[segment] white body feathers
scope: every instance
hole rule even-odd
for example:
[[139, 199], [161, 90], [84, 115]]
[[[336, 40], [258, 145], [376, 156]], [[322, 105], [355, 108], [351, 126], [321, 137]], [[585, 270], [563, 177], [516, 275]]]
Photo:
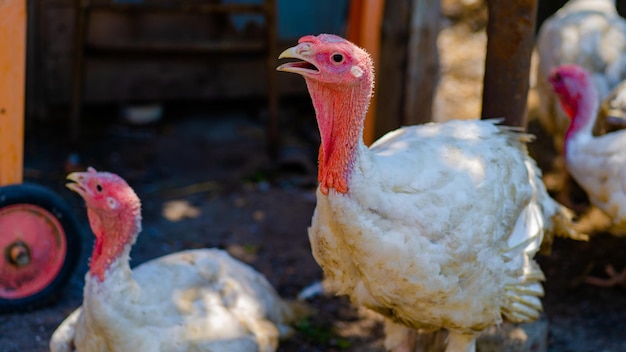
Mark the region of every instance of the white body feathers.
[[569, 172], [585, 191], [592, 203], [606, 213], [612, 220], [611, 232], [616, 235], [626, 235], [626, 131], [616, 131], [597, 137], [592, 136], [591, 127], [587, 126], [586, 128], [576, 133], [566, 141], [566, 165]]
[[528, 155], [522, 139], [528, 138], [487, 121], [454, 121], [443, 124], [431, 124], [402, 128], [384, 136], [369, 149], [360, 143], [348, 194], [340, 194], [333, 190], [326, 196], [318, 192], [318, 203], [309, 231], [314, 257], [323, 268], [326, 277], [338, 293], [349, 295], [355, 303], [364, 305], [412, 328], [434, 329], [445, 328], [462, 333], [472, 333], [501, 322], [503, 316], [513, 321], [530, 321], [540, 316], [543, 274], [532, 258], [542, 242], [544, 230], [551, 231], [556, 227], [553, 221], [564, 209], [548, 196], [534, 162]]
[[59, 327], [52, 337], [50, 344], [51, 352], [134, 351], [138, 352], [169, 351], [272, 351], [276, 349], [279, 337], [289, 331], [289, 327], [285, 325], [295, 314], [288, 302], [282, 301], [264, 277], [250, 267], [236, 260], [223, 251], [215, 249], [201, 249], [175, 253], [144, 263], [131, 271], [128, 266], [128, 257], [121, 258], [112, 264], [104, 281], [100, 282], [88, 273], [86, 277], [83, 306], [70, 315]]
[[547, 80], [552, 69], [563, 64], [578, 64], [590, 73], [598, 94], [599, 101], [604, 100], [612, 90], [626, 78], [626, 21], [616, 12], [614, 0], [571, 0], [543, 23], [537, 37], [537, 49], [539, 60], [537, 75], [537, 86], [539, 101], [539, 115], [541, 123], [555, 138], [555, 146], [560, 152], [563, 148], [564, 135], [570, 120], [562, 110]]

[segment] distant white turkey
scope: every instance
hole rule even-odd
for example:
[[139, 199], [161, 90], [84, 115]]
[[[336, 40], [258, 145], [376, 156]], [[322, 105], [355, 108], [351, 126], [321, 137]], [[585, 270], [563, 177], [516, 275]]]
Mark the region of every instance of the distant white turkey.
[[[626, 77], [626, 20], [617, 13], [614, 0], [570, 0], [556, 13], [544, 21], [538, 34], [536, 47], [538, 55], [537, 78], [536, 82], [539, 101], [539, 118], [543, 126], [554, 138], [554, 145], [558, 153], [562, 151], [564, 135], [571, 121], [563, 111], [548, 81], [552, 69], [563, 64], [578, 64], [589, 72], [597, 93], [597, 99], [602, 102]], [[598, 121], [600, 125], [596, 129], [597, 133], [624, 127], [622, 116], [613, 114], [607, 121], [606, 111], [604, 110]], [[619, 91], [614, 91], [613, 96], [619, 95]], [[611, 104], [612, 97], [606, 104]]]
[[[612, 220], [611, 232], [618, 235], [626, 235], [626, 130], [616, 131], [599, 136], [593, 136], [592, 131], [598, 111], [598, 103], [597, 94], [592, 75], [578, 65], [564, 65], [554, 69], [549, 78], [551, 84], [564, 110], [572, 121], [565, 135], [564, 151], [567, 170], [586, 192], [592, 204], [596, 206], [607, 214]], [[604, 284], [615, 284], [620, 283], [626, 285], [626, 270], [621, 274], [610, 267], [606, 270], [612, 278]], [[603, 282], [593, 278], [591, 283], [603, 284]]]

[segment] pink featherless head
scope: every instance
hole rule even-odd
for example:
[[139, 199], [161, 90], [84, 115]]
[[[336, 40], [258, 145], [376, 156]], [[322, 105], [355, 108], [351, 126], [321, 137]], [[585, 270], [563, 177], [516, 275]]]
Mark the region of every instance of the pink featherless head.
[[585, 98], [591, 98], [595, 99], [597, 95], [595, 88], [588, 72], [583, 68], [574, 64], [568, 64], [559, 66], [553, 69], [549, 75], [548, 80], [559, 99], [562, 107], [570, 118], [575, 118], [580, 101]]
[[278, 58], [291, 58], [303, 61], [289, 62], [279, 66], [276, 70], [300, 74], [308, 79], [323, 83], [353, 85], [365, 82], [371, 82], [373, 75], [373, 63], [371, 57], [366, 51], [342, 37], [330, 34], [321, 34], [317, 36], [309, 35], [300, 38], [297, 45], [284, 51]]
[[321, 138], [321, 143], [318, 158], [318, 179], [322, 194], [328, 194], [330, 189], [334, 189], [340, 193], [347, 193], [349, 189], [348, 182], [354, 168], [357, 147], [362, 137], [363, 124], [374, 86], [374, 67], [372, 59], [366, 51], [347, 40], [338, 36], [329, 34], [321, 34], [317, 36], [309, 35], [300, 38], [297, 45], [287, 49], [280, 54], [279, 59], [287, 58], [299, 60], [282, 64], [277, 70], [299, 74], [304, 77], [314, 106]]
[[122, 178], [115, 174], [107, 172], [99, 172], [90, 167], [86, 172], [73, 172], [66, 177], [70, 182], [65, 186], [82, 196], [87, 206], [87, 213], [91, 229], [96, 238], [89, 266], [91, 275], [101, 282], [105, 281], [105, 274], [115, 260], [123, 259], [122, 255], [125, 251], [130, 249], [141, 229], [141, 205], [139, 199], [131, 187]]
[[103, 212], [115, 212], [122, 211], [122, 209], [135, 208], [140, 205], [139, 199], [132, 189], [123, 178], [115, 174], [107, 172], [99, 172], [90, 166], [86, 172], [73, 172], [66, 177], [71, 182], [66, 185], [68, 188], [77, 193], [85, 200], [87, 207], [98, 213]]

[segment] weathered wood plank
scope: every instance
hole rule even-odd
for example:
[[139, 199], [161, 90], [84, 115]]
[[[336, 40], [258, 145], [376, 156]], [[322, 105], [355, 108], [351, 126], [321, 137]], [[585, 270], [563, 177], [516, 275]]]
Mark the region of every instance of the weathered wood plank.
[[487, 28], [487, 36], [488, 36], [481, 118], [503, 117], [506, 125], [526, 127], [525, 114], [529, 84], [530, 59], [534, 43], [534, 35], [537, 7], [537, 0], [488, 0], [489, 21]]
[[[348, 24], [347, 39], [362, 47], [370, 53], [376, 67], [379, 63], [380, 33], [385, 0], [368, 0], [364, 1], [358, 0], [350, 2], [350, 10]], [[377, 98], [375, 93], [370, 102], [370, 105], [367, 113], [363, 135], [364, 141], [367, 146], [375, 140], [376, 110], [376, 106]]]
[[23, 171], [24, 110], [25, 82], [26, 50], [26, 1], [20, 0], [0, 0], [0, 12], [3, 16], [0, 20], [0, 43], [3, 43], [3, 47], [0, 51], [0, 185], [18, 183], [22, 181]]
[[409, 38], [407, 50], [407, 63], [405, 93], [403, 117], [401, 123], [407, 125], [420, 124], [432, 121], [433, 106], [439, 70], [437, 39], [439, 33], [440, 11], [440, 0], [412, 0], [411, 18], [409, 24]]
[[381, 32], [380, 62], [377, 68], [377, 78], [375, 90], [375, 94], [381, 103], [376, 106], [376, 118], [374, 129], [374, 138], [378, 138], [387, 132], [400, 127], [403, 112], [404, 92], [406, 76], [408, 29], [411, 0], [397, 0], [395, 1], [386, 1]]

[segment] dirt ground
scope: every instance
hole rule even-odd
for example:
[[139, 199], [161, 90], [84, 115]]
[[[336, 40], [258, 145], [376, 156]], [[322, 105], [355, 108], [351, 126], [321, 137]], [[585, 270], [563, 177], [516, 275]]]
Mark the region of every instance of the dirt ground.
[[[167, 105], [164, 119], [154, 125], [138, 127], [121, 123], [115, 109], [100, 109], [89, 112], [80, 149], [80, 165], [119, 173], [134, 187], [143, 202], [144, 229], [132, 251], [132, 265], [178, 250], [203, 247], [220, 247], [253, 266], [265, 275], [283, 296], [293, 297], [306, 286], [321, 279], [321, 271], [312, 258], [306, 232], [315, 204], [314, 192], [316, 179], [315, 159], [318, 143], [317, 129], [307, 97], [284, 99], [282, 106], [284, 149], [278, 162], [272, 162], [264, 152], [263, 112], [255, 102], [208, 103], [202, 106]], [[626, 268], [626, 239], [617, 238], [598, 232], [589, 243], [557, 239], [550, 257], [540, 256], [539, 260], [546, 275], [544, 306], [549, 326], [549, 351], [626, 351], [626, 340], [623, 335], [626, 322], [626, 291], [620, 287], [606, 289], [581, 284], [581, 278], [588, 273], [601, 276], [604, 265], [611, 263], [618, 269]], [[67, 167], [65, 161], [71, 150], [61, 137], [64, 125], [29, 125], [26, 138], [25, 171], [26, 179], [46, 186], [57, 192], [72, 206], [82, 226], [84, 240], [80, 263], [65, 291], [55, 304], [27, 313], [0, 315], [0, 352], [47, 351], [48, 339], [55, 328], [81, 301], [83, 280], [92, 243], [82, 200], [63, 186]], [[318, 310], [316, 315], [298, 325], [298, 334], [280, 344], [279, 351], [382, 351], [382, 328], [378, 319], [368, 312], [351, 306], [343, 297], [324, 296], [313, 299], [310, 303]], [[475, 116], [479, 114], [482, 49], [484, 32], [445, 27], [440, 40], [443, 78], [438, 96], [437, 118]], [[529, 129], [540, 136], [530, 147], [548, 174], [553, 156], [550, 142], [532, 122]], [[461, 66], [455, 59], [454, 47], [466, 53], [462, 58], [467, 66]], [[467, 106], [450, 106], [452, 100], [466, 102]], [[453, 92], [461, 92], [464, 99], [451, 99]]]

